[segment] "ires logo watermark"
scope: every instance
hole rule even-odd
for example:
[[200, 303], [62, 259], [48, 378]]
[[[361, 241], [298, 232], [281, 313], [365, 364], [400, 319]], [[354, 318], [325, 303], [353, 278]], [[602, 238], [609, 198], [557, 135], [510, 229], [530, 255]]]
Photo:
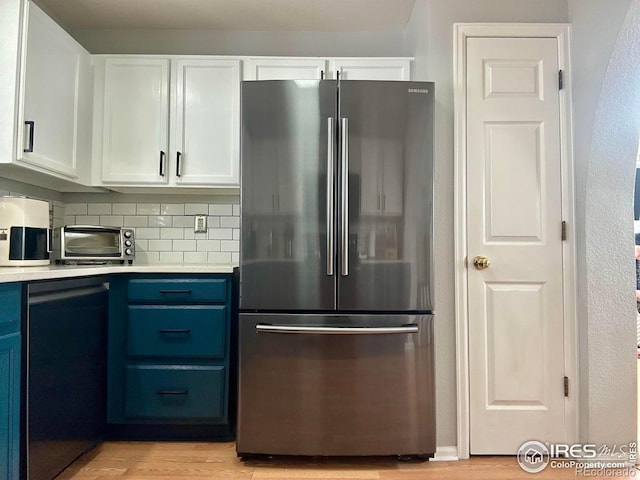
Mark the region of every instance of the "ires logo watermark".
[[637, 472], [635, 465], [637, 454], [637, 445], [634, 441], [627, 444], [610, 446], [605, 445], [599, 446], [592, 444], [550, 444], [532, 440], [522, 444], [517, 453], [517, 460], [520, 467], [528, 473], [540, 473], [548, 467], [558, 469], [574, 469], [576, 476], [593, 477], [619, 477], [627, 478], [636, 476]]

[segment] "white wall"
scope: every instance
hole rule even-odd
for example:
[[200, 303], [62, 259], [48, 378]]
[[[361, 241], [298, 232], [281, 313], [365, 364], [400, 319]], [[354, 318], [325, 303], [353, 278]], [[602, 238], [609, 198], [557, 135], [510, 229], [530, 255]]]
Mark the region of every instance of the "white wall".
[[569, 16], [573, 26], [573, 87], [577, 217], [579, 310], [580, 327], [581, 435], [583, 441], [611, 445], [636, 440], [635, 303], [633, 299], [633, 195], [635, 166], [640, 134], [640, 0], [569, 0]]
[[248, 32], [226, 31], [137, 29], [117, 30], [85, 30], [79, 29], [69, 31], [86, 49], [95, 54], [112, 53], [137, 54], [195, 54], [228, 55], [276, 55], [299, 56], [401, 56], [403, 51], [403, 35], [402, 31], [394, 32]]

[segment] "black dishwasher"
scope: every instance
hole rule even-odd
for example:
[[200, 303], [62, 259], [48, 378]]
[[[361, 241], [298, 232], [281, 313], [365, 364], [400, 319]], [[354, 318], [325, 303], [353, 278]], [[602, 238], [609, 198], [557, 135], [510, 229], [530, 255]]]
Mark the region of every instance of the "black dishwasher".
[[104, 276], [91, 278], [37, 282], [28, 284], [28, 308], [23, 331], [23, 370], [24, 412], [23, 419], [22, 477], [31, 480], [51, 480], [79, 456], [96, 445], [103, 437], [106, 419], [106, 342], [108, 298], [108, 287]]

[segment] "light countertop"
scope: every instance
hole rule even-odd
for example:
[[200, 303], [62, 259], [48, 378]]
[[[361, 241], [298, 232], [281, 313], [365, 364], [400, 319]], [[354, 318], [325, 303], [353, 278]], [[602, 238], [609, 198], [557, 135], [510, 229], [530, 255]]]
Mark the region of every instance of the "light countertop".
[[132, 265], [56, 265], [25, 267], [0, 267], [0, 283], [30, 281], [101, 275], [124, 273], [170, 273], [193, 274], [225, 274], [232, 273], [234, 266], [229, 264], [136, 264]]

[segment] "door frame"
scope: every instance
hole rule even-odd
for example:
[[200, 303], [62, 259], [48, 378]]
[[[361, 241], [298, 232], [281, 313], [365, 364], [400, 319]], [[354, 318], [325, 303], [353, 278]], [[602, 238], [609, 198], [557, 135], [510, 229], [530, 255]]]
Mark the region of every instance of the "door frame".
[[570, 54], [570, 25], [561, 23], [547, 24], [515, 23], [454, 23], [454, 54], [454, 255], [456, 350], [457, 426], [457, 451], [459, 459], [470, 458], [469, 353], [467, 265], [466, 192], [467, 157], [466, 152], [466, 39], [472, 37], [499, 37], [556, 38], [558, 42], [558, 57], [559, 69], [563, 70], [563, 87], [560, 91], [560, 106], [562, 217], [567, 227], [567, 240], [562, 243], [563, 267], [564, 371], [570, 382], [569, 396], [565, 398], [565, 420], [566, 442], [571, 443], [578, 441], [578, 335], [576, 313], [576, 255], [574, 193], [574, 168], [572, 142]]

